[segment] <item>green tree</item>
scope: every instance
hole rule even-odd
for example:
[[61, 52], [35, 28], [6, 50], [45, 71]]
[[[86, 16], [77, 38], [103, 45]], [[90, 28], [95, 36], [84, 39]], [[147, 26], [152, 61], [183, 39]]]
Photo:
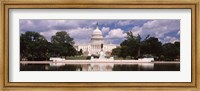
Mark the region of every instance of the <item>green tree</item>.
[[141, 56], [141, 52], [142, 40], [140, 39], [142, 39], [140, 35], [138, 33], [138, 36], [136, 38], [137, 42], [138, 46], [137, 44], [138, 47], [137, 58]]
[[51, 41], [52, 43], [57, 44], [64, 44], [65, 43], [73, 45], [74, 43], [73, 38], [70, 37], [67, 32], [63, 31], [59, 32], [57, 32], [56, 35], [52, 36]]
[[48, 47], [48, 42], [45, 38], [45, 37], [36, 32], [26, 31], [28, 32], [24, 32], [26, 33], [20, 35], [20, 59], [22, 60], [23, 58], [27, 59], [31, 61], [32, 60], [44, 60], [48, 58], [48, 50], [47, 45]]
[[174, 42], [174, 44], [176, 48], [175, 51], [176, 49], [176, 55], [177, 57], [175, 58], [180, 59], [180, 42]]
[[51, 50], [53, 55], [56, 56], [60, 56], [60, 57], [64, 56], [66, 58], [68, 56], [73, 56], [77, 54], [77, 52], [73, 46], [74, 43], [73, 38], [70, 37], [67, 32], [63, 31], [59, 32], [57, 32], [56, 35], [52, 36], [51, 40], [52, 46], [53, 49]]
[[128, 46], [121, 46], [120, 53], [119, 57], [123, 57], [121, 58], [126, 59], [126, 57], [130, 54], [128, 53], [129, 49]]
[[124, 54], [128, 54], [126, 55], [131, 57], [131, 58], [135, 57], [135, 58], [140, 56], [140, 47], [141, 39], [140, 35], [136, 36], [134, 36], [132, 32], [127, 32], [127, 35], [126, 40], [123, 41], [120, 45], [120, 46], [124, 46], [126, 50], [127, 49], [128, 50], [124, 52], [127, 52]]
[[154, 37], [150, 37], [150, 35], [147, 35], [145, 39], [142, 40], [141, 36], [139, 34], [136, 36], [134, 36], [132, 32], [127, 32], [127, 35], [125, 40], [121, 43], [119, 48], [116, 48], [112, 50], [112, 55], [117, 55], [115, 56], [121, 57], [125, 59], [128, 55], [129, 56], [136, 59], [140, 57], [148, 56], [149, 57], [154, 57], [155, 60], [171, 60], [180, 59], [180, 42], [175, 42], [174, 44], [170, 43], [162, 44], [159, 40], [158, 38]]
[[122, 48], [118, 47], [113, 49], [112, 48], [112, 52], [111, 55], [118, 56], [119, 58], [121, 49]]
[[145, 39], [142, 44], [142, 53], [145, 54], [150, 54], [156, 58], [159, 59], [162, 54], [162, 43], [158, 40], [159, 39], [154, 37], [150, 37], [146, 39]]
[[163, 45], [163, 53], [166, 61], [167, 60], [172, 61], [176, 59], [181, 59], [179, 58], [180, 56], [180, 42], [175, 42], [174, 44], [172, 43], [167, 43]]

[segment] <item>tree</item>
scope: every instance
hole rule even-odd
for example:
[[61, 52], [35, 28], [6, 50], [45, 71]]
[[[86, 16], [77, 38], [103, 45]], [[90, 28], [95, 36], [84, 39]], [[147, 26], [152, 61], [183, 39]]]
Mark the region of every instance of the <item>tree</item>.
[[20, 59], [23, 60], [21, 59], [25, 58], [31, 61], [32, 60], [44, 60], [48, 58], [48, 48], [47, 50], [48, 43], [47, 45], [48, 41], [45, 38], [45, 37], [36, 32], [26, 31], [28, 32], [24, 32], [26, 33], [20, 35]]
[[179, 60], [180, 58], [179, 59], [180, 55], [180, 42], [175, 42], [174, 44], [172, 43], [167, 43], [163, 45], [163, 52], [165, 59], [165, 60], [169, 60], [172, 61], [178, 58]]
[[81, 48], [78, 52], [78, 55], [83, 55], [83, 50]]
[[63, 46], [65, 50], [63, 50], [63, 56], [66, 56], [64, 57], [69, 56], [73, 56], [77, 54], [77, 52], [75, 48], [73, 47], [74, 46], [68, 43], [64, 43], [64, 45]]
[[175, 51], [176, 49], [176, 55], [177, 57], [175, 58], [180, 59], [180, 42], [174, 42], [174, 44], [176, 48]]
[[67, 32], [63, 31], [59, 32], [57, 32], [56, 35], [52, 36], [51, 40], [52, 46], [54, 49], [52, 49], [53, 54], [56, 56], [60, 56], [60, 57], [64, 56], [66, 59], [66, 56], [72, 56], [76, 55], [77, 52], [73, 46], [74, 43], [73, 38], [70, 37]]
[[148, 35], [142, 40], [141, 36], [139, 34], [136, 36], [134, 36], [132, 32], [127, 32], [127, 34], [126, 38], [120, 45], [121, 47], [113, 49], [112, 51], [112, 55], [117, 55], [119, 57], [123, 57], [124, 59], [128, 56], [130, 56], [132, 58], [137, 59], [137, 58], [146, 56], [150, 57], [154, 57], [155, 60], [169, 60], [180, 59], [180, 42], [175, 42], [174, 44], [170, 43], [167, 43], [163, 45], [162, 44], [159, 40], [158, 38], [154, 37], [150, 37], [150, 35]]
[[132, 32], [127, 32], [126, 40], [123, 41], [120, 45], [121, 47], [120, 48], [116, 48], [112, 51], [112, 55], [117, 55], [119, 57], [123, 57], [124, 59], [128, 56], [130, 56], [132, 58], [136, 58], [140, 57], [140, 51], [141, 51], [140, 47], [142, 46], [142, 42], [141, 39], [142, 39], [140, 35], [138, 33], [138, 36], [134, 36]]
[[126, 40], [125, 40], [119, 45], [124, 47], [121, 49], [125, 49], [124, 48], [128, 50], [124, 52], [127, 52], [124, 54], [128, 54], [126, 55], [131, 57], [131, 58], [135, 57], [135, 58], [139, 56], [140, 54], [140, 45], [141, 39], [140, 35], [136, 36], [134, 36], [132, 32], [127, 32], [127, 35]]
[[121, 46], [120, 53], [119, 57], [122, 57], [123, 59], [127, 59], [126, 58], [129, 54], [128, 53], [129, 49], [128, 46]]
[[146, 39], [145, 39], [142, 44], [142, 53], [145, 54], [150, 54], [157, 58], [159, 58], [162, 54], [162, 43], [158, 40], [159, 39], [154, 37], [150, 37]]
[[138, 46], [137, 58], [141, 56], [141, 49], [142, 43], [141, 39], [142, 39], [140, 35], [138, 33], [138, 36], [136, 38]]
[[119, 58], [121, 49], [122, 48], [118, 47], [113, 49], [112, 48], [112, 52], [111, 55], [118, 56]]
[[59, 32], [57, 32], [56, 35], [52, 36], [51, 41], [52, 43], [57, 44], [64, 44], [65, 43], [73, 45], [74, 43], [73, 38], [70, 37], [67, 32], [63, 31]]

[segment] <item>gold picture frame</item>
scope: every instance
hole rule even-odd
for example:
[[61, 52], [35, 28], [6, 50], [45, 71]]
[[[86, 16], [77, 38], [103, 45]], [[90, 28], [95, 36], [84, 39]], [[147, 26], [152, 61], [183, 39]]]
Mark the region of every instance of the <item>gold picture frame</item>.
[[[93, 90], [97, 91], [102, 90], [114, 91], [119, 90], [131, 90], [154, 91], [166, 90], [173, 91], [199, 91], [200, 89], [200, 63], [198, 53], [199, 55], [199, 41], [198, 43], [199, 37], [199, 1], [161, 1], [124, 1], [116, 1], [112, 0], [108, 1], [72, 1], [74, 0], [68, 1], [60, 1], [56, 2], [50, 1], [10, 1], [4, 0], [6, 1], [1, 1], [1, 29], [0, 38], [1, 42], [0, 49], [2, 50], [0, 56], [1, 60], [0, 61], [0, 72], [1, 76], [0, 81], [1, 84], [0, 89], [3, 90], [7, 91], [7, 90], [11, 91], [32, 90], [39, 90], [37, 91], [44, 90], [49, 90], [53, 89], [58, 90]], [[121, 82], [113, 83], [109, 82], [103, 83], [91, 82], [85, 83], [87, 82], [75, 83], [77, 82], [69, 83], [57, 83], [53, 82], [51, 83], [47, 83], [33, 82], [35, 83], [27, 82], [9, 82], [9, 64], [8, 66], [9, 61], [9, 57], [8, 53], [9, 49], [9, 43], [8, 45], [9, 37], [8, 38], [9, 30], [9, 21], [8, 23], [9, 17], [9, 9], [16, 9], [14, 8], [23, 9], [42, 9], [51, 8], [49, 9], [55, 8], [59, 9], [70, 8], [68, 9], [77, 8], [90, 8], [101, 9], [101, 8], [105, 9], [109, 8], [118, 9], [133, 9], [131, 8], [139, 9], [137, 8], [144, 9], [183, 9], [188, 8], [186, 9], [191, 9], [192, 13], [192, 18], [191, 16], [192, 24], [192, 32], [191, 30], [192, 36], [192, 72], [192, 82], [163, 82], [165, 83], [159, 82], [136, 82], [138, 83], [130, 82], [125, 82], [127, 83]]]

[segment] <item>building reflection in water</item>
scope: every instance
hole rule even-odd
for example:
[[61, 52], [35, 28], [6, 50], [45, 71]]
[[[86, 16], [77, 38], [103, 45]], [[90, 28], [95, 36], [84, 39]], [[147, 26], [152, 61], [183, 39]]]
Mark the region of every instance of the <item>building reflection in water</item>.
[[154, 64], [152, 63], [146, 63], [132, 64], [129, 65], [125, 64], [127, 65], [121, 64], [114, 64], [116, 65], [109, 63], [110, 64], [106, 63], [101, 63], [99, 64], [83, 64], [82, 67], [82, 71], [118, 71], [125, 70], [127, 71], [132, 70], [134, 69], [139, 71], [140, 70], [154, 70]]
[[141, 71], [142, 70], [154, 70], [154, 63], [142, 63], [138, 64], [138, 65]]
[[104, 64], [100, 63], [101, 64], [97, 63], [99, 64], [93, 63], [91, 64], [83, 64], [82, 67], [82, 71], [112, 71], [112, 70], [114, 66], [114, 64], [107, 64], [109, 63]]
[[[81, 67], [74, 67], [75, 69], [73, 70], [80, 71], [121, 71], [126, 70], [124, 71], [137, 70], [137, 71], [144, 70], [154, 70], [154, 63], [143, 63], [127, 64], [121, 64], [105, 63], [92, 63], [90, 64], [81, 64]], [[67, 65], [68, 67], [69, 65], [65, 64], [63, 63], [59, 63], [61, 64], [51, 64], [49, 65], [55, 67], [59, 67], [66, 66], [68, 69]], [[47, 69], [48, 70], [46, 66], [45, 69]], [[72, 65], [71, 65], [69, 66], [74, 66]], [[70, 67], [71, 68], [73, 67]]]
[[180, 64], [179, 64], [173, 63], [175, 64], [169, 63], [171, 64], [163, 63], [139, 63], [119, 64], [105, 63], [101, 63], [83, 64], [64, 64], [65, 63], [61, 64], [29, 64], [20, 64], [20, 71], [180, 71]]

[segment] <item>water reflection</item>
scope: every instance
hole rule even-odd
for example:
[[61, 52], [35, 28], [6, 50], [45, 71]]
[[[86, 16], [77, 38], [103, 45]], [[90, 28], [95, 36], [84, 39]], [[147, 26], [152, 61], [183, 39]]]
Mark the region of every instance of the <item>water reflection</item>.
[[112, 71], [114, 64], [83, 64], [82, 67], [82, 71]]
[[20, 71], [180, 71], [180, 64], [178, 63], [146, 63], [128, 64], [121, 64], [103, 63], [93, 63], [91, 64], [62, 64], [57, 65], [47, 64], [20, 64]]

